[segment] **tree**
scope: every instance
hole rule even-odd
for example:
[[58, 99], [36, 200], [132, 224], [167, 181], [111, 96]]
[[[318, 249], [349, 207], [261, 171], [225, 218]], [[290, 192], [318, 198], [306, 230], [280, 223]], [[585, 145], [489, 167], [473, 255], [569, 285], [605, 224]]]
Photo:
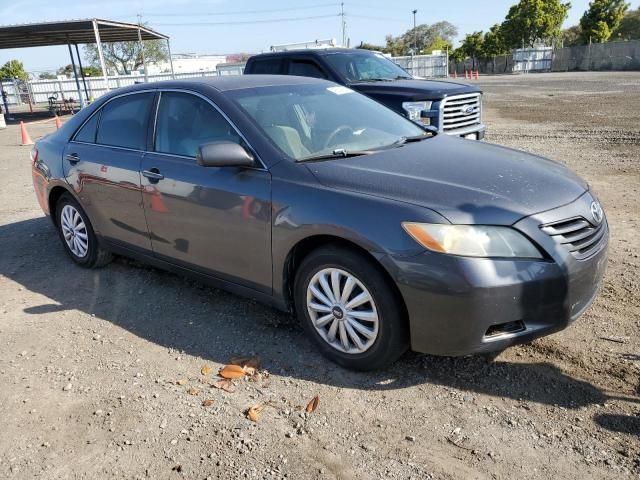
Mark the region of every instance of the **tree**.
[[505, 41], [501, 25], [495, 23], [484, 36], [482, 51], [482, 57], [487, 58], [491, 58], [500, 55], [510, 54], [510, 50]]
[[567, 17], [571, 4], [563, 3], [559, 0], [520, 0], [518, 4], [511, 7], [501, 27], [506, 46], [510, 48], [518, 48], [523, 45], [532, 47], [538, 42], [561, 38], [561, 27]]
[[41, 80], [52, 80], [57, 78], [55, 73], [50, 72], [43, 72], [39, 74], [38, 78]]
[[[164, 42], [160, 40], [143, 41], [143, 49], [141, 49], [139, 41], [131, 41], [107, 43], [102, 44], [104, 60], [108, 71], [126, 75], [133, 71], [138, 70], [143, 66], [143, 59], [142, 52], [144, 52], [144, 57], [147, 64], [158, 63], [168, 60], [168, 54], [166, 46]], [[90, 65], [100, 69], [100, 63], [97, 45], [93, 44], [89, 44], [84, 46], [84, 55]]]
[[467, 57], [476, 58], [483, 56], [484, 36], [482, 31], [478, 31], [471, 34], [467, 34], [464, 39], [461, 46], [462, 51], [466, 54]]
[[441, 46], [447, 44], [451, 45], [458, 34], [458, 29], [452, 24], [446, 21], [441, 21], [431, 25], [427, 24], [421, 24], [409, 30], [395, 40], [406, 47], [405, 55], [409, 53], [409, 49], [415, 48], [415, 54], [430, 52], [434, 44], [439, 44]]
[[581, 44], [581, 28], [579, 25], [575, 25], [566, 29], [562, 31], [562, 37], [563, 46], [566, 47], [576, 46]]
[[637, 10], [628, 12], [621, 21], [619, 27], [615, 29], [612, 35], [612, 39], [621, 40], [629, 40], [640, 39], [640, 6]]
[[89, 66], [87, 67], [83, 67], [82, 71], [85, 77], [98, 77], [102, 76], [102, 69], [94, 66]]
[[409, 46], [399, 37], [394, 37], [391, 35], [387, 35], [385, 38], [386, 45], [382, 52], [390, 54], [393, 56], [403, 56], [409, 54]]
[[439, 36], [438, 36], [433, 39], [432, 43], [424, 47], [421, 52], [423, 54], [429, 54], [436, 50], [443, 51], [449, 51], [453, 50], [452, 43], [448, 41]]
[[0, 69], [0, 79], [4, 78], [15, 79], [26, 81], [29, 77], [28, 73], [24, 69], [23, 63], [18, 60], [13, 59], [5, 63]]
[[606, 42], [611, 36], [614, 30], [618, 28], [629, 6], [622, 0], [594, 0], [589, 3], [589, 7], [580, 20], [581, 36], [583, 43], [596, 42]]
[[362, 42], [355, 48], [362, 49], [373, 51], [377, 51], [381, 52], [385, 50], [386, 47], [384, 46], [377, 45], [364, 42]]
[[[89, 66], [87, 67], [83, 67], [82, 72], [85, 77], [98, 77], [103, 75], [101, 69], [93, 66]], [[57, 75], [64, 75], [68, 77], [72, 77], [74, 75], [73, 66], [72, 64], [68, 64], [67, 66], [61, 67], [57, 70]], [[79, 71], [79, 67], [75, 67], [78, 69]]]

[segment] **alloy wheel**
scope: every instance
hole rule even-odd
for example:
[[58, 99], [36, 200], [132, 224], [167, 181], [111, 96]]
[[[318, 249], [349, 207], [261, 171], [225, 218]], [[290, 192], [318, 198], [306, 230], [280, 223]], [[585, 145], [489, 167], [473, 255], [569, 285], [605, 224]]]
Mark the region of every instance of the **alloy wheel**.
[[317, 272], [312, 278], [307, 287], [307, 309], [313, 325], [320, 337], [332, 347], [341, 352], [351, 354], [361, 354], [368, 350], [375, 342], [378, 334], [379, 324], [378, 312], [372, 295], [360, 280], [346, 271], [336, 268], [327, 268]]
[[89, 249], [88, 231], [85, 223], [79, 211], [71, 205], [65, 205], [61, 211], [60, 222], [64, 239], [68, 247], [73, 254], [79, 258], [83, 258], [87, 256]]

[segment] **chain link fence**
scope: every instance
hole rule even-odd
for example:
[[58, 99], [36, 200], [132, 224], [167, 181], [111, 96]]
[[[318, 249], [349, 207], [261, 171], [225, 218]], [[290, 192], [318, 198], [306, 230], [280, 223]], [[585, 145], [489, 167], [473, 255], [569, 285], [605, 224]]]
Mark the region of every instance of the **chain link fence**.
[[441, 54], [431, 55], [401, 56], [402, 57], [391, 57], [391, 60], [400, 66], [412, 75], [422, 77], [432, 78], [447, 77], [448, 63], [448, 56], [445, 52]]
[[613, 42], [569, 47], [551, 50], [543, 49], [531, 49], [528, 54], [513, 55], [515, 54], [498, 56], [488, 59], [468, 59], [463, 62], [449, 62], [449, 73], [464, 76], [465, 70], [477, 70], [482, 74], [499, 74], [525, 72], [538, 72], [551, 71], [555, 72], [576, 71], [605, 71], [640, 70], [640, 41], [627, 41], [625, 42]]

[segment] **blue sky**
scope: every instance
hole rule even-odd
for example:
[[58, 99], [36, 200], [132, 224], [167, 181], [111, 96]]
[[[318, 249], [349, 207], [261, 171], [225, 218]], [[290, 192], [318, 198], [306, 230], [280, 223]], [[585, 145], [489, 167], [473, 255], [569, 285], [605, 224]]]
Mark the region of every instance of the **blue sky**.
[[[309, 1], [279, 0], [262, 1], [256, 0], [110, 0], [106, 1], [84, 0], [0, 0], [0, 25], [95, 17], [115, 20], [135, 22], [137, 13], [153, 28], [170, 36], [173, 53], [220, 53], [257, 52], [269, 49], [269, 45], [329, 38], [341, 39], [340, 1], [313, 0]], [[509, 9], [518, 0], [494, 0], [482, 2], [475, 0], [428, 1], [422, 0], [344, 0], [347, 25], [347, 35], [353, 46], [363, 42], [382, 43], [386, 34], [399, 35], [413, 26], [412, 10], [417, 8], [417, 23], [432, 23], [445, 19], [457, 26], [461, 35], [478, 30], [486, 30], [495, 23], [501, 22]], [[13, 57], [23, 61], [27, 70], [36, 72], [55, 69], [70, 62], [67, 49], [60, 46], [12, 50], [0, 50], [0, 66]], [[566, 26], [576, 24], [588, 5], [589, 0], [571, 0], [572, 6]], [[256, 20], [280, 20], [274, 23], [239, 24], [231, 22], [248, 22]], [[640, 5], [640, 0], [630, 0], [633, 9]], [[281, 19], [297, 19], [301, 17], [322, 17], [287, 21]], [[175, 25], [201, 23], [206, 25]]]

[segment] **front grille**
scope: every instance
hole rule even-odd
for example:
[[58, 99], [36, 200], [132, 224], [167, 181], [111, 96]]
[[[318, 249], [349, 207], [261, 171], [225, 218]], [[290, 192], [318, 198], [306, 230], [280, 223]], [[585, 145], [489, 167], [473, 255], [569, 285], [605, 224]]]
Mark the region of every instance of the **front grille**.
[[442, 130], [446, 133], [453, 130], [466, 129], [481, 123], [481, 94], [477, 93], [452, 96], [445, 98], [442, 103]]
[[604, 220], [597, 226], [592, 224], [583, 217], [575, 217], [573, 218], [552, 223], [541, 226], [542, 231], [549, 235], [562, 245], [566, 245], [573, 256], [579, 260], [586, 259], [599, 250], [601, 243], [605, 240], [607, 231], [606, 220]]

